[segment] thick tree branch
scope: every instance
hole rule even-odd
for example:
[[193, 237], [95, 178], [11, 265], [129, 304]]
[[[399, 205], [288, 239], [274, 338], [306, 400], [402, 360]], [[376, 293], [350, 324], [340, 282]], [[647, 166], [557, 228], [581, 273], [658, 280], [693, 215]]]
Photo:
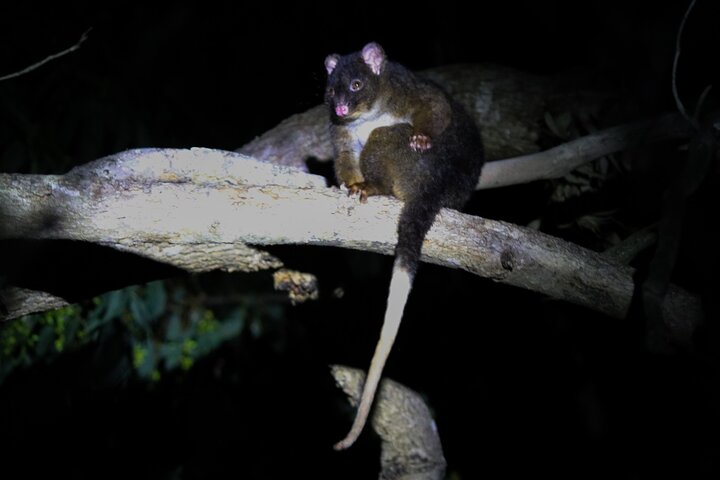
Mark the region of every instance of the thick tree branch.
[[[442, 480], [445, 476], [446, 464], [438, 431], [429, 409], [419, 394], [389, 379], [382, 379], [370, 422], [381, 439], [381, 465], [380, 480]], [[360, 370], [338, 365], [332, 365], [331, 372], [337, 384], [349, 397], [352, 405], [357, 406], [365, 379], [365, 372]]]
[[[135, 150], [108, 157], [75, 169], [64, 176], [0, 175], [0, 238], [33, 238], [83, 240], [131, 252], [192, 271], [216, 269], [250, 271], [281, 266], [277, 259], [254, 247], [277, 244], [327, 245], [391, 254], [396, 240], [395, 226], [401, 203], [388, 197], [372, 197], [365, 205], [335, 189], [326, 188], [324, 179], [288, 168], [258, 162], [238, 154], [204, 149], [170, 150]], [[633, 270], [601, 255], [531, 229], [443, 210], [429, 233], [423, 248], [423, 259], [564, 300], [619, 318], [626, 316], [633, 294]], [[698, 299], [674, 287], [664, 306], [677, 339], [687, 339], [702, 315]], [[8, 305], [12, 318], [16, 307]]]

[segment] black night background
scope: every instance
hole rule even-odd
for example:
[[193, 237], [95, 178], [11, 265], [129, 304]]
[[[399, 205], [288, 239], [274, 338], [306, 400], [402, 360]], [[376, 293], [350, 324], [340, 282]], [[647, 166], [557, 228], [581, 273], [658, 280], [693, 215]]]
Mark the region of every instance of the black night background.
[[[346, 432], [354, 413], [328, 373], [330, 363], [366, 368], [379, 333], [392, 258], [376, 254], [325, 247], [287, 246], [269, 248], [291, 268], [318, 276], [320, 299], [293, 306], [273, 288], [271, 273], [194, 275], [92, 245], [1, 239], [0, 280], [15, 285], [48, 289], [78, 302], [81, 316], [104, 302], [126, 301], [129, 309], [95, 331], [81, 334], [87, 326], [73, 317], [33, 319], [35, 331], [22, 331], [21, 320], [0, 323], [0, 477], [1, 479], [54, 475], [72, 478], [377, 478], [380, 442], [370, 429], [345, 453], [331, 448]], [[90, 29], [80, 48], [20, 77], [0, 81], [0, 173], [62, 174], [74, 167], [130, 148], [157, 147], [237, 149], [291, 115], [321, 104], [325, 80], [324, 57], [330, 53], [349, 53], [374, 40], [382, 44], [390, 58], [414, 70], [461, 63], [494, 63], [541, 76], [571, 78], [571, 87], [617, 94], [597, 129], [678, 111], [672, 90], [672, 68], [678, 29], [689, 2], [526, 0], [467, 2], [451, 1], [402, 4], [376, 2], [192, 2], [180, 5], [62, 2], [0, 5], [0, 78], [69, 47]], [[716, 478], [720, 471], [720, 355], [718, 348], [718, 167], [716, 162], [688, 202], [672, 282], [702, 297], [706, 317], [689, 346], [655, 349], [647, 343], [645, 316], [637, 307], [621, 320], [457, 270], [422, 264], [385, 375], [423, 394], [437, 419], [451, 480], [550, 476], [554, 478]], [[550, 198], [557, 184], [549, 181], [476, 192], [467, 210], [473, 215], [541, 228], [548, 233], [596, 250], [661, 220], [664, 194], [685, 156], [682, 142], [670, 141], [630, 153], [643, 168], [625, 172], [601, 188], [559, 203]], [[712, 0], [698, 0], [686, 23], [677, 73], [678, 94], [691, 112], [706, 86], [713, 84], [702, 110], [709, 113], [718, 106], [718, 4]], [[185, 338], [173, 360], [148, 364], [148, 348], [165, 348], [160, 337], [173, 328], [163, 311], [138, 327], [136, 305], [157, 300], [210, 329], [225, 323], [227, 334], [197, 356], [199, 337]], [[640, 279], [653, 258], [651, 248], [633, 261]], [[330, 165], [310, 161], [311, 171], [330, 176]], [[600, 218], [597, 229], [584, 228], [577, 218]], [[14, 343], [24, 334], [34, 351], [20, 351]], [[135, 289], [115, 296], [100, 295], [127, 287]]]

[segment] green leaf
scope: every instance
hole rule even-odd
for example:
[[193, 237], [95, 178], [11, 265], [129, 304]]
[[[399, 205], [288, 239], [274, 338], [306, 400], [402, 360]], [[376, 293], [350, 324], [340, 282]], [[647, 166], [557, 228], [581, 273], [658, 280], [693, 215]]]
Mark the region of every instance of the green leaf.
[[145, 288], [146, 306], [146, 313], [151, 321], [157, 320], [162, 315], [163, 315], [166, 309], [167, 297], [164, 285], [162, 281], [155, 281], [147, 284]]
[[178, 343], [169, 343], [161, 346], [159, 353], [163, 361], [165, 369], [169, 371], [173, 370], [179, 366], [183, 357], [182, 344]]
[[133, 323], [145, 330], [148, 335], [150, 334], [151, 318], [148, 312], [148, 310], [143, 298], [142, 298], [135, 292], [131, 292], [129, 299], [129, 308], [132, 318]]
[[156, 352], [153, 343], [149, 341], [136, 343], [133, 347], [134, 359], [134, 365], [139, 376], [146, 379], [152, 379], [155, 371], [156, 371]]
[[49, 351], [49, 347], [54, 344], [55, 337], [55, 333], [53, 325], [45, 325], [40, 332], [38, 336], [38, 340], [36, 348], [36, 352], [37, 356], [42, 357], [46, 355]]
[[106, 323], [112, 319], [120, 318], [126, 309], [129, 298], [128, 290], [126, 289], [111, 292], [102, 296], [102, 300], [101, 305], [104, 305], [105, 310], [104, 315], [100, 318], [98, 323], [102, 324]]
[[177, 313], [172, 313], [167, 321], [166, 330], [166, 339], [169, 341], [180, 341], [185, 335], [181, 320]]

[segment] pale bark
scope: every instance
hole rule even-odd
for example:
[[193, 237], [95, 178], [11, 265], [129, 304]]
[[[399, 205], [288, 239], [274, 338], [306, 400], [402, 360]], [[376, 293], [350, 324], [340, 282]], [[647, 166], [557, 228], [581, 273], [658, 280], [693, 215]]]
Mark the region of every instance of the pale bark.
[[[421, 395], [400, 384], [388, 379], [383, 379], [379, 387], [370, 423], [381, 439], [381, 469], [379, 480], [442, 480], [445, 476], [446, 464], [438, 430], [430, 412]], [[332, 365], [331, 372], [337, 384], [348, 396], [352, 405], [357, 406], [365, 379], [365, 371], [338, 365]]]
[[[62, 176], [0, 175], [0, 238], [33, 238], [83, 240], [130, 252], [191, 271], [224, 270], [252, 271], [281, 267], [281, 261], [256, 247], [264, 245], [288, 244], [334, 246], [391, 254], [396, 240], [395, 226], [401, 203], [390, 197], [371, 197], [366, 205], [336, 189], [327, 188], [323, 178], [286, 168], [255, 161], [242, 155], [205, 149], [179, 150], [131, 150], [85, 165]], [[479, 218], [446, 209], [442, 211], [428, 234], [423, 249], [423, 260], [451, 267], [579, 305], [622, 319], [627, 314], [633, 293], [633, 270], [599, 254], [534, 230], [498, 221]], [[668, 318], [679, 338], [686, 339], [701, 317], [698, 299], [676, 288], [666, 303]], [[16, 316], [14, 305], [7, 305], [12, 317]]]

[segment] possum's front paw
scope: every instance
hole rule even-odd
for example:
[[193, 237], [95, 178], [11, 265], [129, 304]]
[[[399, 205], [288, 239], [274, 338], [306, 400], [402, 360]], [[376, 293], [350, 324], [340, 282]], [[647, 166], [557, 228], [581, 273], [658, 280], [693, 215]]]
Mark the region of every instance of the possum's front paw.
[[430, 137], [426, 135], [422, 134], [414, 134], [410, 137], [410, 141], [409, 145], [412, 150], [416, 152], [422, 152], [426, 151], [432, 147], [432, 143]]
[[378, 194], [378, 190], [374, 187], [366, 182], [357, 182], [347, 186], [349, 196], [359, 194], [361, 204], [362, 203], [366, 203], [369, 196], [376, 195]]

